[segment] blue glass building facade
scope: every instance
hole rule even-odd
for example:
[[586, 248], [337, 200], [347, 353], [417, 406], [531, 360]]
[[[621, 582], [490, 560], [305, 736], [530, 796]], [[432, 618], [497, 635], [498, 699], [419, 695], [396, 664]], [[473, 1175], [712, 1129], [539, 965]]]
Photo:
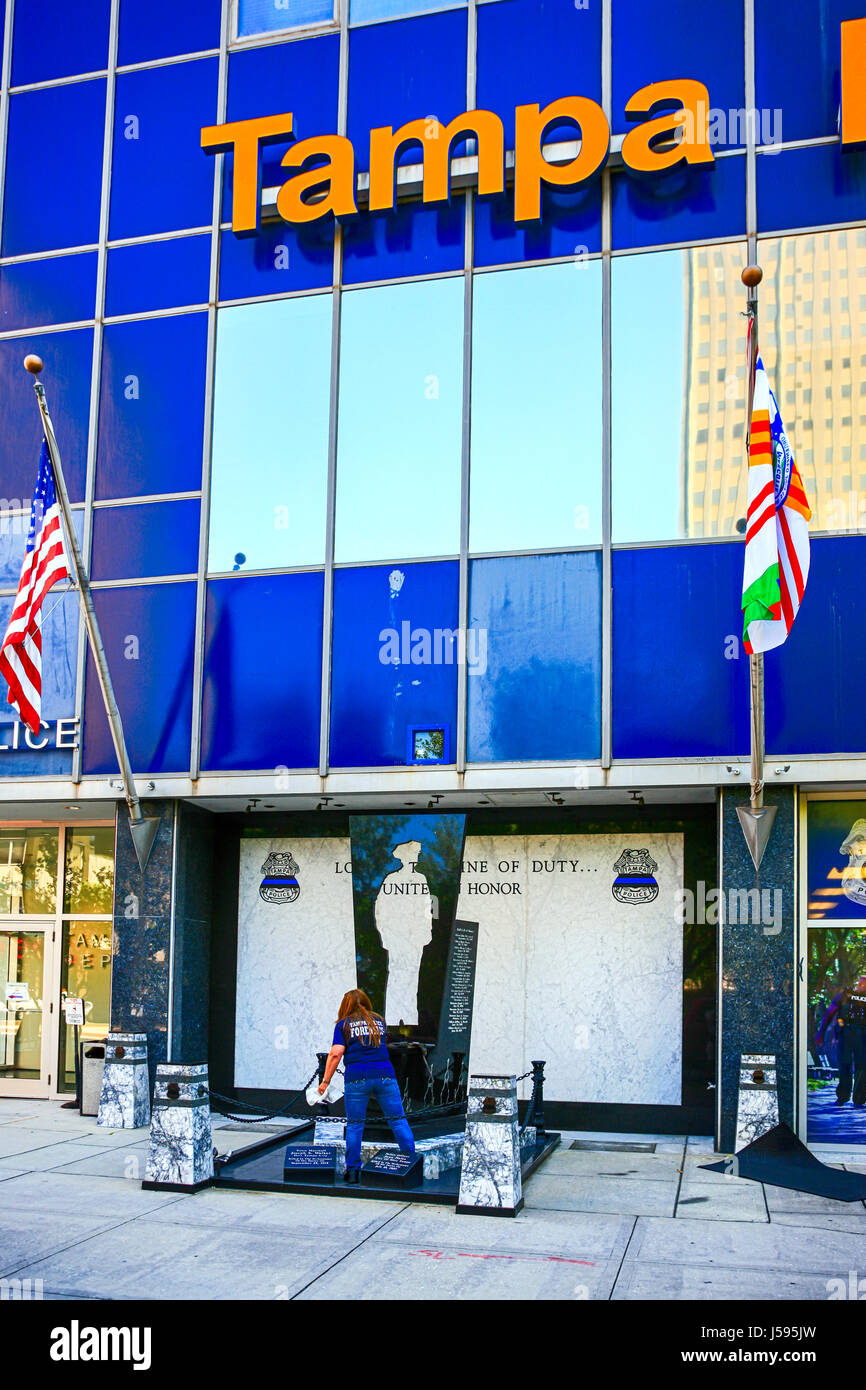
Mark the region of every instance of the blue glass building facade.
[[[803, 608], [786, 646], [766, 658], [767, 778], [786, 810], [785, 893], [783, 1012], [771, 1022], [714, 1026], [710, 1084], [718, 1086], [717, 1134], [730, 1128], [738, 1052], [778, 1052], [787, 1113], [804, 1126], [806, 1000], [796, 991], [796, 957], [808, 955], [809, 911], [799, 835], [808, 797], [854, 795], [866, 777], [865, 654], [855, 634], [866, 543], [858, 500], [866, 484], [866, 279], [857, 284], [866, 236], [866, 154], [839, 146], [839, 25], [866, 12], [856, 0], [796, 0], [781, 32], [771, 0], [722, 0], [704, 26], [684, 0], [660, 13], [635, 0], [320, 0], [44, 1], [37, 34], [23, 3], [6, 0], [2, 73], [2, 230], [0, 244], [0, 508], [0, 612], [8, 614], [16, 587], [41, 431], [22, 357], [38, 352], [136, 776], [162, 809], [177, 851], [189, 824], [249, 813], [259, 825], [398, 807], [463, 811], [563, 834], [569, 813], [629, 835], [693, 812], [710, 816], [711, 875], [725, 882], [727, 817], [748, 779], [749, 673], [740, 638], [745, 390], [742, 265], [764, 263], [762, 346], [813, 506], [812, 569]], [[600, 104], [614, 134], [609, 165], [583, 188], [544, 189], [541, 221], [516, 224], [512, 192], [480, 198], [468, 180], [444, 206], [423, 205], [411, 180], [412, 149], [398, 156], [405, 189], [394, 211], [290, 227], [271, 212], [288, 141], [262, 150], [263, 225], [257, 237], [232, 234], [233, 158], [201, 153], [202, 126], [292, 110], [296, 136], [349, 135], [364, 174], [371, 128], [427, 117], [442, 123], [476, 107], [496, 112], [514, 149], [514, 106], [579, 94]], [[74, 597], [53, 595], [45, 635], [46, 721], [68, 720], [75, 737], [13, 747], [12, 711], [0, 715], [0, 793], [9, 823], [113, 815], [117, 766]], [[717, 118], [713, 164], [638, 181], [616, 157], [631, 95], [650, 82], [681, 77], [704, 82]], [[184, 1033], [180, 987], [167, 979], [154, 992], [153, 1027], [164, 1056]], [[721, 928], [713, 969], [739, 999], [760, 957], [726, 958]], [[120, 850], [114, 929], [123, 934]], [[135, 1013], [132, 996], [112, 1005], [116, 1019]], [[568, 123], [547, 133], [549, 143], [575, 138]], [[811, 323], [832, 329], [813, 352]], [[155, 914], [174, 933], [173, 905]]]

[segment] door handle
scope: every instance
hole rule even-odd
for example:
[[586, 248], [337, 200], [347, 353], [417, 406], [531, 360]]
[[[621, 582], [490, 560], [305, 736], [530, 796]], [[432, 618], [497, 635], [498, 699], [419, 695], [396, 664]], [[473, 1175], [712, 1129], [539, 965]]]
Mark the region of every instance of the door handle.
[[803, 972], [804, 958], [801, 956], [798, 961], [798, 970], [797, 968], [798, 978], [799, 982], [803, 982]]

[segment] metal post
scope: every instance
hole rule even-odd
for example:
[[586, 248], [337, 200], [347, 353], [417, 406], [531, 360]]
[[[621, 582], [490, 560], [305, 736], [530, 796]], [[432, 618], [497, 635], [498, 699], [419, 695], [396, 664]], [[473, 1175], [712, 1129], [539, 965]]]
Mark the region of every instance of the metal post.
[[543, 1138], [546, 1133], [544, 1123], [544, 1102], [543, 1098], [544, 1082], [544, 1069], [546, 1064], [545, 1060], [533, 1060], [531, 1064], [533, 1071], [532, 1086], [533, 1084], [532, 1096], [535, 1103], [531, 1106], [532, 1114], [527, 1116], [527, 1124], [534, 1125], [537, 1139]]
[[[764, 808], [764, 757], [765, 735], [764, 702], [764, 659], [762, 653], [750, 654], [750, 807], [737, 807], [737, 813], [756, 871], [760, 865], [776, 813], [776, 807]], [[746, 451], [748, 461], [758, 352], [758, 288], [763, 276], [762, 268], [755, 263], [742, 269], [741, 278], [748, 291], [747, 304], [749, 361], [748, 365]]]
[[136, 789], [125, 741], [120, 713], [117, 705], [90, 587], [76, 533], [56, 439], [49, 412], [44, 388], [38, 377], [44, 366], [39, 356], [27, 355], [24, 366], [35, 377], [34, 386], [43, 426], [44, 435], [53, 472], [57, 496], [63, 519], [67, 547], [72, 563], [80, 596], [82, 614], [101, 690], [129, 813], [130, 831], [141, 871], [145, 869], [160, 822], [160, 816], [144, 816]]

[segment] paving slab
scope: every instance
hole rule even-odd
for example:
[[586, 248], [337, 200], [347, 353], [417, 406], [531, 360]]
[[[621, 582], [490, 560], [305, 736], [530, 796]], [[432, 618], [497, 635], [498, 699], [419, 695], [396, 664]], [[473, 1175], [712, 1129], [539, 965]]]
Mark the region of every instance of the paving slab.
[[622, 1257], [634, 1226], [634, 1218], [617, 1215], [523, 1209], [514, 1219], [458, 1214], [451, 1208], [413, 1205], [407, 1206], [372, 1237], [375, 1242], [403, 1244], [414, 1243], [433, 1249], [486, 1250], [496, 1253], [546, 1254], [587, 1258], [595, 1262]]
[[100, 1213], [83, 1211], [78, 1203], [78, 1209], [60, 1215], [57, 1211], [41, 1211], [32, 1209], [0, 1208], [0, 1276], [15, 1272], [37, 1260], [70, 1246], [75, 1246], [102, 1232], [116, 1228], [117, 1221]]
[[586, 1177], [547, 1175], [542, 1170], [531, 1177], [524, 1187], [525, 1207], [564, 1211], [600, 1212], [638, 1216], [673, 1216], [679, 1178], [665, 1181], [626, 1177], [602, 1176]]
[[[323, 1196], [274, 1192], [246, 1192], [238, 1190], [209, 1188], [192, 1195], [185, 1201], [182, 1220], [189, 1227], [268, 1233], [313, 1241], [331, 1232], [342, 1233], [349, 1245], [367, 1237], [398, 1213], [403, 1205], [400, 1201], [342, 1198], [338, 1200]], [[151, 1214], [147, 1224], [162, 1227], [164, 1223], [173, 1224], [178, 1217], [171, 1209]]]
[[62, 1166], [63, 1175], [75, 1175], [124, 1179], [140, 1184], [145, 1179], [148, 1150], [148, 1144], [143, 1142], [126, 1146], [113, 1145], [101, 1150], [96, 1150], [76, 1160], [73, 1154]]
[[[158, 1231], [144, 1219], [110, 1229], [69, 1249], [35, 1261], [19, 1272], [21, 1277], [39, 1278], [54, 1291], [75, 1290], [78, 1295], [116, 1299], [160, 1299], [257, 1300], [290, 1297], [341, 1258], [357, 1242], [354, 1233], [333, 1231], [313, 1241], [287, 1236], [277, 1239], [272, 1229], [264, 1232], [208, 1229], [183, 1223], [160, 1224]], [[379, 1281], [375, 1292], [380, 1296], [389, 1284]]]
[[106, 1151], [84, 1140], [75, 1139], [67, 1141], [62, 1141], [39, 1148], [18, 1153], [7, 1158], [0, 1158], [0, 1170], [5, 1166], [15, 1166], [26, 1171], [37, 1171], [48, 1170], [72, 1163], [76, 1160], [91, 1158]]
[[698, 1264], [734, 1268], [751, 1267], [760, 1270], [782, 1269], [802, 1273], [826, 1272], [827, 1277], [838, 1276], [839, 1271], [866, 1266], [866, 1242], [859, 1234], [811, 1226], [786, 1226], [772, 1221], [768, 1223], [723, 1221], [713, 1222], [686, 1219], [666, 1220], [651, 1217], [638, 1220], [626, 1254], [626, 1262], [648, 1262], [676, 1265]]
[[620, 1263], [616, 1259], [593, 1263], [582, 1258], [524, 1252], [483, 1252], [386, 1241], [370, 1241], [327, 1272], [299, 1296], [299, 1301], [379, 1300], [384, 1296], [396, 1301], [533, 1301], [537, 1300], [582, 1301], [608, 1298]]
[[[826, 1214], [806, 1212], [793, 1213], [789, 1212], [771, 1212], [770, 1219], [773, 1224], [806, 1227], [810, 1226], [832, 1231], [844, 1231], [862, 1235], [866, 1240], [866, 1211], [862, 1210], [859, 1204], [849, 1204], [849, 1212], [840, 1214]], [[866, 1267], [866, 1248], [864, 1248], [863, 1260]]]
[[539, 1175], [553, 1175], [583, 1177], [602, 1176], [637, 1178], [645, 1180], [673, 1181], [678, 1177], [680, 1163], [678, 1154], [643, 1154], [556, 1149], [537, 1170]]
[[[825, 1301], [828, 1295], [826, 1274], [769, 1268], [761, 1269], [742, 1267], [710, 1268], [703, 1266], [647, 1262], [623, 1266], [611, 1295], [612, 1301], [720, 1301], [747, 1300], [751, 1302], [793, 1300]], [[711, 1344], [695, 1339], [694, 1350], [728, 1350], [727, 1343]], [[757, 1350], [773, 1350], [772, 1344], [756, 1343]]]
[[63, 1215], [72, 1212], [81, 1211], [110, 1220], [126, 1220], [171, 1205], [177, 1206], [192, 1199], [188, 1195], [175, 1192], [143, 1191], [138, 1184], [117, 1179], [69, 1174], [60, 1169], [46, 1172], [25, 1172], [0, 1184], [0, 1224], [10, 1208]]
[[[59, 1142], [65, 1142], [65, 1137], [55, 1133], [11, 1126], [0, 1128], [0, 1159], [13, 1158], [18, 1155], [56, 1146]], [[85, 1136], [73, 1136], [73, 1139], [80, 1137]]]
[[729, 1179], [723, 1184], [701, 1184], [695, 1181], [682, 1184], [676, 1210], [676, 1219], [691, 1219], [709, 1221], [756, 1221], [765, 1222], [769, 1220], [761, 1185], [743, 1180]]
[[850, 1208], [865, 1210], [862, 1202], [849, 1203], [795, 1190], [764, 1184], [767, 1203], [770, 1212], [788, 1212], [796, 1214], [803, 1212], [834, 1214], [843, 1214]]

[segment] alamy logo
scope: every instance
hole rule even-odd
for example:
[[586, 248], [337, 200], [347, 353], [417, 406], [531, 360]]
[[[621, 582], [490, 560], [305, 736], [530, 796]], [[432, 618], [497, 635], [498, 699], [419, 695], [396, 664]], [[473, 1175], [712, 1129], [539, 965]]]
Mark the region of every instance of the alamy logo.
[[60, 1362], [85, 1361], [97, 1361], [132, 1362], [134, 1370], [149, 1370], [151, 1365], [151, 1329], [147, 1327], [107, 1327], [81, 1326], [77, 1320], [72, 1320], [70, 1327], [56, 1327], [51, 1331], [50, 1359]]
[[654, 877], [658, 865], [651, 857], [647, 849], [625, 849], [613, 867], [617, 875], [612, 887], [612, 894], [619, 903], [642, 904], [651, 902], [658, 896], [659, 886]]
[[274, 852], [269, 854], [261, 869], [263, 876], [259, 891], [261, 898], [267, 903], [293, 903], [300, 895], [300, 886], [295, 876], [298, 871], [298, 865], [290, 852]]

